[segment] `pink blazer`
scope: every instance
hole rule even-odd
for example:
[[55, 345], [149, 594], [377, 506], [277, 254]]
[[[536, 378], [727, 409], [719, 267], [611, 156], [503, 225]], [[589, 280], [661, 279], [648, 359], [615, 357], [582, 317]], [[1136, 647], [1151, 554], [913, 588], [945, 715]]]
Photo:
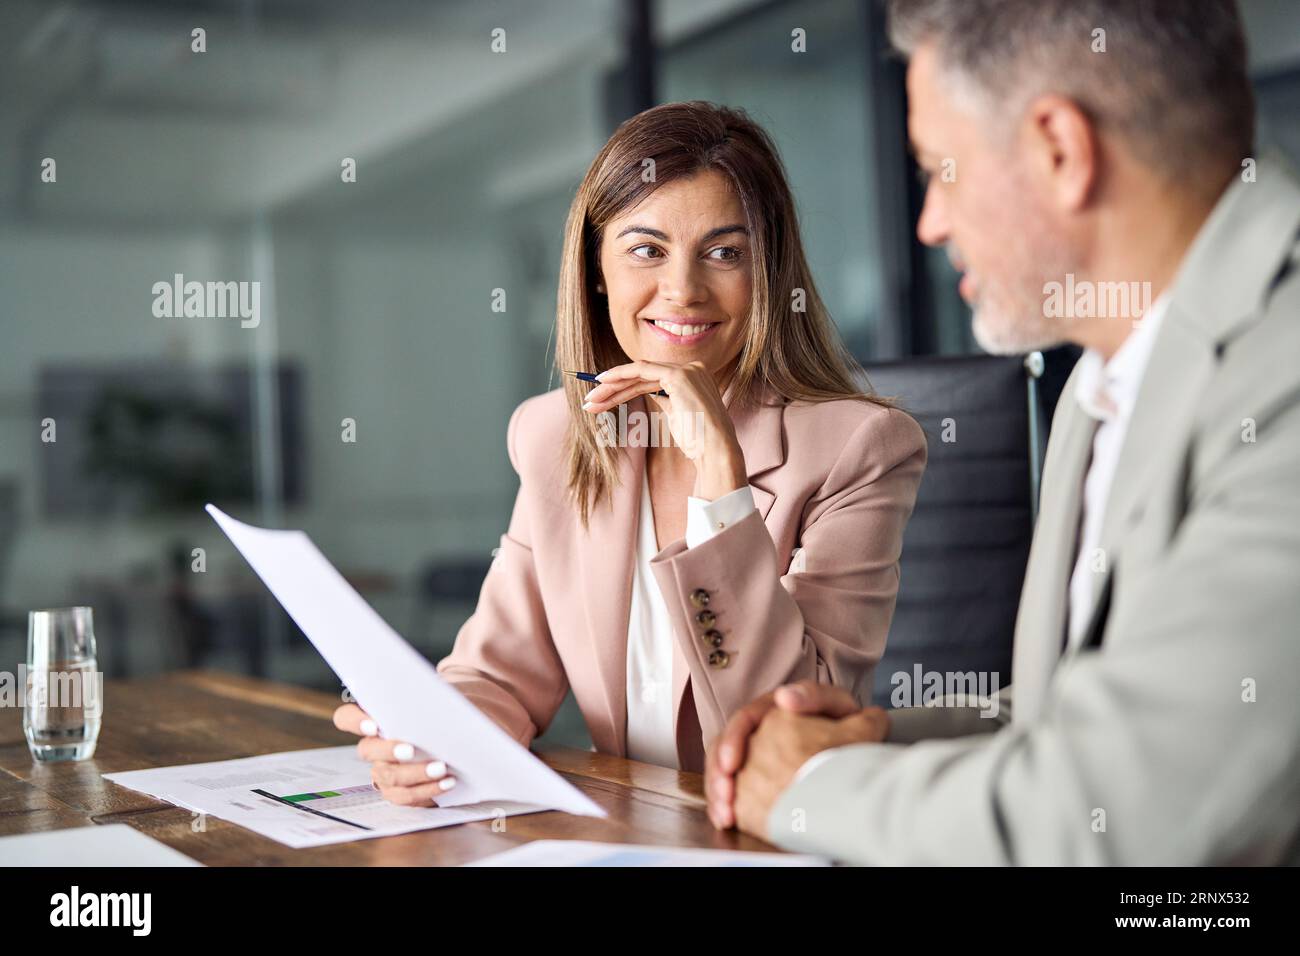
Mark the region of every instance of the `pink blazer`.
[[[732, 414], [758, 511], [693, 549], [679, 539], [658, 552], [651, 565], [674, 627], [673, 705], [680, 767], [700, 771], [705, 749], [738, 707], [788, 681], [808, 678], [849, 688], [864, 704], [870, 696], [872, 671], [883, 652], [897, 594], [902, 534], [913, 505], [927, 456], [924, 433], [913, 419], [901, 411], [853, 400], [791, 404], [766, 392], [767, 406]], [[560, 389], [524, 401], [510, 417], [506, 448], [521, 482], [509, 527], [483, 585], [476, 610], [460, 631], [451, 654], [437, 665], [441, 674], [524, 746], [545, 730], [571, 686], [598, 751], [623, 756], [626, 742], [626, 649], [645, 448], [627, 448], [613, 500], [594, 507], [585, 531], [567, 494], [564, 435], [568, 409]], [[701, 638], [711, 619], [727, 654], [725, 667]], [[629, 414], [646, 406], [640, 397], [628, 405]]]

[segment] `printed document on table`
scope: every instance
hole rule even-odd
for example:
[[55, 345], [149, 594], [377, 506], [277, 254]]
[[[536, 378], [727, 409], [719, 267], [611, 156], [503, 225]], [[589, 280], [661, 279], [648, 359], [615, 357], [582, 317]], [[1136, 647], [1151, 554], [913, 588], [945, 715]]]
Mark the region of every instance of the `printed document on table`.
[[0, 837], [0, 867], [198, 867], [202, 864], [126, 824], [102, 824]]
[[490, 801], [453, 807], [402, 807], [387, 800], [371, 783], [370, 764], [357, 755], [355, 746], [345, 745], [197, 764], [105, 774], [105, 779], [196, 812], [230, 821], [290, 847], [303, 848], [399, 834], [474, 821], [542, 811], [548, 808], [509, 801]]
[[582, 815], [605, 816], [604, 810], [514, 740], [440, 676], [432, 664], [402, 638], [360, 597], [303, 532], [268, 530], [240, 523], [210, 504], [206, 508], [366, 712], [375, 719], [383, 736], [412, 743], [426, 755], [445, 761], [457, 779], [457, 787], [438, 800], [442, 806], [509, 800]]

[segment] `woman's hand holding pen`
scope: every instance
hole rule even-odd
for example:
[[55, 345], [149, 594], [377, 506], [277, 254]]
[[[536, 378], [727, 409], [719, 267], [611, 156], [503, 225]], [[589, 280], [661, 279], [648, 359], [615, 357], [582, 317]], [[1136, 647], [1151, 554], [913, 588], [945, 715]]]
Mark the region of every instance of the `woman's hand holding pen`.
[[334, 725], [342, 730], [360, 735], [362, 739], [357, 747], [359, 756], [372, 763], [372, 782], [387, 800], [398, 805], [424, 807], [436, 805], [437, 797], [456, 786], [456, 780], [442, 761], [431, 759], [410, 744], [382, 738], [373, 719], [355, 703], [348, 703], [337, 708], [333, 716]]
[[636, 361], [608, 369], [598, 375], [600, 383], [587, 394], [583, 409], [596, 416], [640, 395], [652, 396], [661, 389], [668, 394], [666, 398], [650, 399], [659, 403], [675, 443], [697, 469], [693, 496], [712, 501], [745, 486], [748, 480], [744, 458], [731, 419], [712, 374], [698, 361], [680, 365], [647, 361]]

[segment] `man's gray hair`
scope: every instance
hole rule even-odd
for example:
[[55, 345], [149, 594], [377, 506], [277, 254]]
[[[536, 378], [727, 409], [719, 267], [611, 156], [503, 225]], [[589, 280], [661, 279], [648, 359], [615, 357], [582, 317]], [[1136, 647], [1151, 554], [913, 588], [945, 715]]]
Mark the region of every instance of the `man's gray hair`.
[[889, 0], [890, 42], [907, 57], [924, 44], [935, 43], [942, 72], [995, 113], [1013, 121], [1032, 97], [1049, 92], [1064, 95], [1078, 103], [1099, 127], [1119, 133], [1141, 159], [1169, 176], [1214, 169], [1225, 174], [1253, 152], [1255, 112], [1248, 72], [1245, 42], [1235, 0]]

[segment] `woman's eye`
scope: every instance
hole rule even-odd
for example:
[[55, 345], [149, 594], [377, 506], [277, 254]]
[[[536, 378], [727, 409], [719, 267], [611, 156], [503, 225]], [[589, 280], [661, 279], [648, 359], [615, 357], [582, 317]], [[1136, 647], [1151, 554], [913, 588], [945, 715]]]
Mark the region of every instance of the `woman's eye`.
[[742, 256], [741, 250], [735, 247], [719, 247], [712, 250], [708, 253], [708, 257], [716, 261], [731, 262], [739, 260]]
[[648, 259], [656, 259], [662, 257], [662, 251], [655, 246], [647, 244], [643, 244], [635, 247], [630, 250], [631, 254], [639, 258]]

